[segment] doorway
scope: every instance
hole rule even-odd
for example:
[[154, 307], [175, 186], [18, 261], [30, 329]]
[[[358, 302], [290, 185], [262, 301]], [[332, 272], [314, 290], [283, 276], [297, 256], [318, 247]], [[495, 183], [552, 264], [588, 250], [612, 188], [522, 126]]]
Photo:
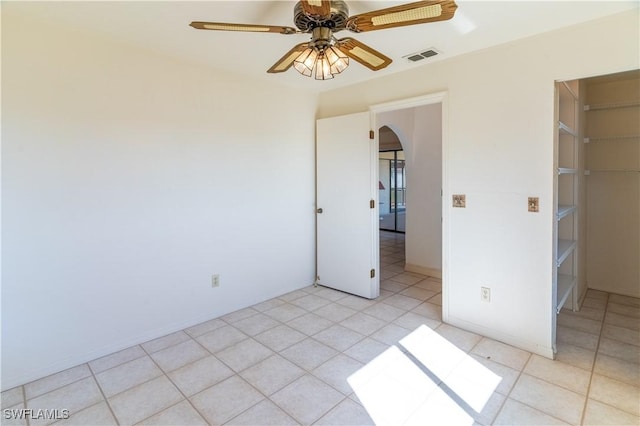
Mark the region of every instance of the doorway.
[[[376, 298], [379, 294], [380, 273], [379, 204], [378, 142], [374, 132], [365, 129], [376, 129], [395, 114], [410, 118], [404, 121], [390, 122], [390, 126], [401, 139], [408, 135], [413, 139], [417, 134], [430, 133], [435, 137], [416, 139], [415, 150], [411, 151], [404, 146], [406, 182], [406, 244], [404, 270], [443, 279], [443, 320], [449, 318], [446, 265], [442, 257], [448, 252], [447, 241], [448, 210], [442, 207], [442, 189], [446, 187], [445, 156], [447, 96], [445, 91], [434, 94], [387, 104], [371, 106], [368, 112], [318, 119], [316, 130], [316, 246], [317, 253], [316, 283], [367, 298]], [[355, 192], [341, 191], [337, 197], [334, 190], [338, 184], [347, 186]], [[426, 179], [432, 179], [429, 185], [412, 185], [412, 179]], [[438, 141], [427, 146], [421, 140]], [[345, 160], [336, 165], [336, 158]], [[358, 160], [358, 167], [354, 167], [354, 160]], [[345, 156], [345, 147], [351, 150]], [[429, 109], [432, 113], [425, 113], [424, 108]], [[414, 108], [413, 115], [406, 114]]]
[[442, 200], [443, 178], [443, 134], [444, 94], [436, 96], [429, 96], [372, 109], [375, 113], [375, 128], [379, 129], [379, 155], [378, 164], [379, 208], [381, 237], [389, 232], [404, 234], [404, 271], [417, 273], [443, 279], [443, 209]]

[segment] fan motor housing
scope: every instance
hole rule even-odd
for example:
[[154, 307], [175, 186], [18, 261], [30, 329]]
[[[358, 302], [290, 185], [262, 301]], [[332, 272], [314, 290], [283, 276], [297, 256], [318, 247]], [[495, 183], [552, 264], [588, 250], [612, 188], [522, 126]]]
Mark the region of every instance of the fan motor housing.
[[349, 13], [347, 4], [341, 0], [335, 0], [331, 2], [331, 15], [328, 19], [326, 18], [309, 15], [304, 12], [301, 2], [297, 3], [294, 9], [294, 22], [297, 28], [303, 32], [312, 32], [315, 27], [324, 27], [332, 29], [335, 32], [345, 29]]

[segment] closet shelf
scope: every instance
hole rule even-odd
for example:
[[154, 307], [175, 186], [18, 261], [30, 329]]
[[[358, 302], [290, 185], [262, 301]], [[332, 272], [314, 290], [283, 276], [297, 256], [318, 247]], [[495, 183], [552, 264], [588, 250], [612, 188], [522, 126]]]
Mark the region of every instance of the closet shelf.
[[558, 274], [557, 281], [557, 303], [556, 312], [560, 314], [560, 311], [577, 282], [577, 278], [574, 276], [563, 274]]
[[588, 176], [592, 173], [640, 173], [640, 169], [602, 169], [598, 170], [586, 170], [584, 171], [584, 175]]
[[557, 220], [559, 220], [567, 216], [576, 211], [577, 207], [574, 205], [558, 205]]
[[563, 133], [569, 134], [569, 135], [577, 137], [577, 132], [567, 125], [561, 121], [559, 121], [558, 124], [558, 130]]
[[577, 242], [573, 240], [568, 240], [560, 239], [558, 240], [557, 259], [557, 263], [558, 268], [562, 264], [573, 251], [575, 249]]
[[584, 105], [584, 111], [606, 110], [624, 108], [635, 107], [640, 106], [640, 101], [630, 101], [626, 102], [610, 103], [604, 104]]
[[603, 141], [611, 141], [630, 140], [637, 139], [635, 140], [640, 140], [640, 135], [625, 135], [621, 136], [599, 137], [594, 138], [588, 137], [583, 138], [584, 143], [596, 142]]
[[559, 175], [571, 174], [575, 174], [577, 173], [577, 169], [571, 168], [558, 167], [557, 171]]

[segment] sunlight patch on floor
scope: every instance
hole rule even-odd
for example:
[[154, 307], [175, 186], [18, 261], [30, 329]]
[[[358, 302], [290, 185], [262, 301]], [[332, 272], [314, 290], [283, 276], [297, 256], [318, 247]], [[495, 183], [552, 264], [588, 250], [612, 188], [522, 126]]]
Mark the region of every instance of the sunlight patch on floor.
[[443, 381], [446, 386], [478, 413], [482, 411], [487, 402], [501, 381], [500, 377], [488, 369], [433, 330], [423, 325], [399, 342], [428, 369]]
[[471, 414], [481, 412], [502, 379], [433, 330], [422, 325], [401, 340], [400, 344], [409, 354], [404, 353], [396, 346], [392, 346], [348, 378], [349, 383], [374, 422], [381, 425], [418, 424], [439, 424], [444, 422], [448, 424], [471, 425], [475, 422]]

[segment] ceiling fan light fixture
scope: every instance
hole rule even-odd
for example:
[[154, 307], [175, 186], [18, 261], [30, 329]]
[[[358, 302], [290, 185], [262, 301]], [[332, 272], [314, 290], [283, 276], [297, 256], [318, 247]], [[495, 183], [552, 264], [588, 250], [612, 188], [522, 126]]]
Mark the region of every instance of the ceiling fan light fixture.
[[296, 70], [303, 75], [309, 77], [313, 75], [316, 80], [324, 80], [333, 79], [335, 74], [339, 74], [347, 68], [349, 64], [349, 59], [340, 49], [330, 46], [325, 49], [320, 49], [314, 46], [310, 46], [301, 52], [295, 59], [293, 65]]
[[311, 47], [308, 47], [298, 55], [298, 57], [294, 61], [294, 65], [295, 69], [303, 75], [310, 77], [312, 75], [313, 69], [317, 61], [318, 53], [316, 49]]
[[349, 63], [349, 59], [341, 50], [334, 47], [335, 46], [329, 46], [325, 51], [325, 56], [329, 62], [331, 69], [331, 74], [337, 74], [342, 72], [348, 67]]
[[316, 63], [315, 74], [315, 80], [322, 80], [333, 79], [334, 77], [331, 71], [331, 66], [327, 58], [323, 52], [320, 56]]

